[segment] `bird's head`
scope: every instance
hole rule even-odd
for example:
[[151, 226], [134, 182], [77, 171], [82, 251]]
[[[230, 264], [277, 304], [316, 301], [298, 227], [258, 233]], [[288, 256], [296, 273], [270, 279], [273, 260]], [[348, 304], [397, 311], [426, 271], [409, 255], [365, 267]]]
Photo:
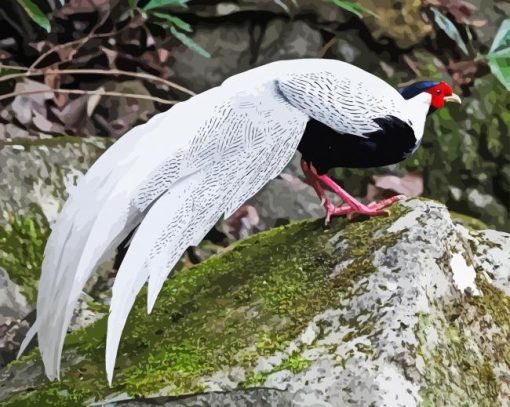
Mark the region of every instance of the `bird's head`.
[[407, 100], [412, 98], [422, 93], [427, 93], [431, 95], [431, 111], [445, 107], [445, 102], [450, 102], [461, 103], [461, 100], [459, 96], [453, 93], [451, 86], [444, 82], [420, 81], [421, 82], [416, 82], [400, 90], [401, 95]]

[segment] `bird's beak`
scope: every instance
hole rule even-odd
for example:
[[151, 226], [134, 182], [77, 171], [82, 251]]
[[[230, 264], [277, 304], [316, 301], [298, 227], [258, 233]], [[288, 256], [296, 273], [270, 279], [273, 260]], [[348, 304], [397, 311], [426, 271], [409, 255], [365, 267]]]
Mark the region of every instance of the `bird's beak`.
[[460, 98], [457, 94], [451, 94], [453, 95], [444, 97], [444, 101], [447, 102], [452, 102], [456, 103], [461, 104], [462, 102]]

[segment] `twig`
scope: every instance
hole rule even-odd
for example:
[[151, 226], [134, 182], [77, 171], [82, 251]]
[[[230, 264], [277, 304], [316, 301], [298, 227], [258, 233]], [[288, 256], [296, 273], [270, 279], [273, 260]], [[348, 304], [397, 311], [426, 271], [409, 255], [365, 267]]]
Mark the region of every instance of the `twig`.
[[404, 55], [404, 57], [403, 57], [405, 61], [410, 68], [415, 74], [417, 77], [421, 76], [421, 73], [417, 65], [408, 55]]
[[16, 70], [29, 71], [29, 68], [20, 66], [13, 65], [9, 65], [1, 64], [0, 62], [0, 69], [7, 69]]
[[0, 82], [21, 77], [38, 76], [47, 75], [82, 74], [113, 75], [121, 75], [145, 79], [161, 83], [173, 88], [181, 91], [191, 96], [195, 96], [194, 92], [178, 84], [156, 76], [146, 73], [142, 73], [127, 71], [116, 69], [103, 70], [101, 69], [65, 69], [61, 70], [57, 69], [53, 69], [43, 70], [39, 69], [36, 71], [30, 71], [22, 73], [18, 73], [7, 75], [0, 77]]
[[71, 41], [67, 43], [57, 45], [51, 48], [39, 56], [29, 68], [29, 70], [35, 69], [38, 64], [45, 58], [52, 53], [71, 46], [79, 44], [84, 41], [87, 41], [92, 38], [98, 38], [107, 37], [113, 34], [111, 33], [103, 33], [101, 34], [96, 34], [92, 36], [88, 36], [80, 39]]
[[320, 49], [319, 54], [319, 58], [323, 58], [330, 48], [334, 45], [337, 40], [337, 36], [333, 37]]
[[111, 49], [104, 46], [100, 46], [100, 49], [104, 52], [113, 51], [117, 53], [117, 55], [125, 59], [133, 62], [139, 65], [143, 62], [144, 66], [155, 70], [161, 72], [161, 68], [158, 64], [152, 63], [148, 61], [142, 61], [141, 59], [128, 54], [117, 50], [115, 51]]
[[92, 95], [111, 96], [120, 97], [149, 100], [160, 103], [164, 104], [173, 105], [179, 103], [179, 101], [173, 100], [167, 100], [152, 96], [148, 95], [135, 94], [129, 93], [116, 92], [98, 91], [81, 90], [73, 89], [45, 89], [47, 90], [42, 90], [24, 91], [14, 92], [6, 94], [0, 96], [0, 100], [8, 99], [9, 98], [24, 95], [38, 94], [45, 93], [60, 93], [69, 94]]
[[91, 32], [84, 37], [80, 39], [68, 42], [69, 43], [59, 44], [54, 46], [42, 54], [33, 62], [29, 68], [31, 70], [37, 67], [37, 65], [49, 55], [59, 50], [64, 49], [70, 46], [75, 45], [79, 45], [75, 51], [76, 52], [87, 42], [92, 38], [98, 38], [111, 36], [117, 34], [114, 32], [98, 34], [95, 34], [96, 30], [104, 24], [108, 18], [110, 14], [108, 11], [103, 18], [92, 28]]

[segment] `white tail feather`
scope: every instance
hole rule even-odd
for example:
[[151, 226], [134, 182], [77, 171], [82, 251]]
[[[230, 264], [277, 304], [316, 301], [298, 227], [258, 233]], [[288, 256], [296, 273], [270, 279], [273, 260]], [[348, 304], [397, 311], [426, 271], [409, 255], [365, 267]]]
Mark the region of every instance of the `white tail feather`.
[[[106, 355], [106, 367], [108, 380], [111, 385], [115, 361], [121, 335], [129, 313], [133, 305], [137, 295], [149, 276], [149, 270], [152, 272], [156, 271], [167, 276], [185, 248], [188, 244], [184, 238], [177, 247], [171, 247], [175, 241], [174, 236], [182, 237], [195, 213], [192, 209], [193, 205], [193, 191], [203, 175], [199, 172], [181, 179], [172, 186], [169, 191], [158, 199], [150, 209], [135, 234], [117, 275], [112, 294], [108, 324]], [[157, 296], [153, 293], [148, 296], [151, 310]], [[176, 253], [178, 256], [168, 257], [170, 253]]]
[[[107, 377], [111, 384], [120, 338], [130, 310], [141, 287], [149, 280], [147, 304], [150, 313], [167, 276], [186, 248], [199, 242], [226, 210], [230, 213], [283, 169], [292, 156], [303, 133], [308, 117], [289, 103], [278, 88], [277, 77], [286, 76], [291, 66], [291, 61], [277, 63], [236, 76], [223, 85], [196, 96], [153, 118], [148, 122], [131, 130], [118, 141], [95, 163], [73, 191], [57, 220], [46, 246], [37, 302], [37, 319], [22, 345], [20, 355], [36, 333], [47, 376], [51, 379], [58, 378], [60, 361], [64, 339], [76, 301], [88, 278], [105, 257], [142, 221], [133, 238], [114, 285], [108, 325], [106, 356]], [[299, 61], [302, 69], [315, 67], [316, 62]]]

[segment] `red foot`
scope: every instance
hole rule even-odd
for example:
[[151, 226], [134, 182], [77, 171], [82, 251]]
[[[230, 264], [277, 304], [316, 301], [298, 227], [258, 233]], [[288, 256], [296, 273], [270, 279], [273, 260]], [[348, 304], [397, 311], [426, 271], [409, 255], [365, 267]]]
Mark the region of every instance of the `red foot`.
[[388, 199], [378, 202], [373, 202], [368, 205], [364, 205], [362, 204], [355, 209], [349, 206], [336, 207], [329, 202], [329, 205], [325, 205], [326, 211], [326, 217], [325, 219], [326, 225], [330, 222], [331, 216], [341, 216], [346, 215], [347, 218], [350, 219], [355, 215], [361, 214], [371, 216], [377, 216], [382, 215], [387, 216], [389, 215], [388, 211], [382, 209], [392, 204], [402, 198], [402, 196], [395, 196]]
[[[325, 223], [329, 224], [332, 216], [339, 216], [346, 215], [349, 220], [356, 214], [362, 214], [370, 216], [388, 215], [388, 212], [382, 209], [399, 200], [403, 196], [395, 196], [379, 202], [375, 202], [365, 205], [350, 195], [337, 184], [327, 175], [319, 175], [314, 167], [303, 160], [301, 162], [302, 169], [310, 183], [315, 190], [325, 208], [326, 212]], [[339, 207], [335, 207], [324, 192], [323, 185], [332, 191], [343, 200], [344, 205]]]

